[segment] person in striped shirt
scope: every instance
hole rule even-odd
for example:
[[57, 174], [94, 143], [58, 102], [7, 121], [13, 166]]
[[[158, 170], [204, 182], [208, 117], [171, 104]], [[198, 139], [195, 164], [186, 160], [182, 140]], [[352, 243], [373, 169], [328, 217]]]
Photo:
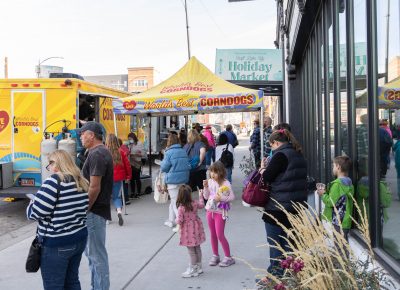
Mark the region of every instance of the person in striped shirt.
[[78, 273], [82, 254], [86, 246], [88, 232], [86, 226], [86, 216], [89, 202], [88, 193], [89, 182], [80, 174], [80, 170], [75, 164], [71, 156], [65, 150], [56, 150], [48, 156], [49, 163], [46, 169], [52, 172], [52, 175], [45, 180], [32, 201], [27, 208], [27, 218], [38, 222], [37, 234], [42, 245], [41, 258], [41, 272], [44, 289], [81, 289]]

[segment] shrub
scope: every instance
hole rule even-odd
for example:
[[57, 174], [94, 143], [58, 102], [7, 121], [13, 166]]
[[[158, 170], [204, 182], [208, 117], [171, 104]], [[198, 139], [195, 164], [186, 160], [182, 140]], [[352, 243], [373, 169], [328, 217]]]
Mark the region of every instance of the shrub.
[[[283, 258], [279, 264], [284, 270], [283, 277], [279, 278], [267, 273], [264, 280], [265, 285], [258, 288], [279, 290], [288, 289], [307, 289], [330, 290], [334, 289], [347, 290], [361, 290], [390, 289], [394, 284], [382, 269], [377, 267], [370, 241], [367, 215], [358, 215], [362, 217], [359, 222], [353, 220], [367, 244], [366, 258], [355, 256], [349, 244], [345, 239], [342, 232], [332, 231], [322, 223], [314, 209], [309, 209], [302, 205], [295, 205], [297, 214], [292, 214], [288, 212], [280, 205], [281, 210], [286, 214], [292, 226], [290, 229], [281, 224], [272, 216], [264, 212], [276, 221], [278, 225], [282, 227], [287, 234], [287, 238], [291, 251], [287, 252], [282, 249], [279, 244], [275, 242], [275, 247], [283, 253]], [[356, 210], [362, 212], [355, 201]], [[363, 212], [365, 213], [365, 206]]]

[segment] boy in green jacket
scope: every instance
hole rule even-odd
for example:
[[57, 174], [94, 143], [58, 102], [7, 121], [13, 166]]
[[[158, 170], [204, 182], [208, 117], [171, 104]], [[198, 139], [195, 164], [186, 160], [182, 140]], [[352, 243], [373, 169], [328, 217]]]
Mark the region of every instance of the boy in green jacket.
[[353, 209], [353, 202], [354, 188], [351, 180], [348, 176], [352, 164], [350, 158], [346, 156], [336, 156], [333, 161], [333, 175], [338, 177], [328, 185], [328, 190], [326, 193], [325, 189], [318, 189], [317, 191], [326, 207], [321, 218], [331, 223], [337, 232], [341, 232], [340, 228], [342, 228], [345, 238], [348, 242], [348, 234], [350, 230], [352, 222], [351, 216]]

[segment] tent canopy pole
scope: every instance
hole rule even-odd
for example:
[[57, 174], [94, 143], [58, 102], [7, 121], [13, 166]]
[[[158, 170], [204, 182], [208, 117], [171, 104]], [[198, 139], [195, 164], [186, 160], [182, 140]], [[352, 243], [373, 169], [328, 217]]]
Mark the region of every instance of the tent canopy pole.
[[149, 116], [149, 173], [151, 180], [152, 178], [152, 131], [151, 133], [152, 125], [152, 118], [151, 114], [147, 115]]
[[261, 160], [263, 159], [264, 155], [264, 119], [263, 121], [264, 115], [264, 109], [262, 106], [260, 109], [260, 119], [259, 117], [260, 123], [260, 133], [261, 151]]

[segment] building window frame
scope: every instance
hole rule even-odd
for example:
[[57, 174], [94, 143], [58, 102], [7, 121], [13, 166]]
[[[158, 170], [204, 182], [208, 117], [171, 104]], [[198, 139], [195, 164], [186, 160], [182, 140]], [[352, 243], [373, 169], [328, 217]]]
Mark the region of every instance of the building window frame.
[[[325, 123], [325, 161], [324, 159], [325, 164], [331, 164], [331, 141], [330, 126], [331, 122], [330, 113], [330, 103], [329, 80], [329, 29], [328, 18], [327, 16], [330, 12], [328, 6], [326, 3], [323, 9], [323, 31], [324, 53], [324, 91]], [[326, 177], [325, 183], [329, 180], [332, 171], [331, 166], [325, 166], [325, 179]]]

